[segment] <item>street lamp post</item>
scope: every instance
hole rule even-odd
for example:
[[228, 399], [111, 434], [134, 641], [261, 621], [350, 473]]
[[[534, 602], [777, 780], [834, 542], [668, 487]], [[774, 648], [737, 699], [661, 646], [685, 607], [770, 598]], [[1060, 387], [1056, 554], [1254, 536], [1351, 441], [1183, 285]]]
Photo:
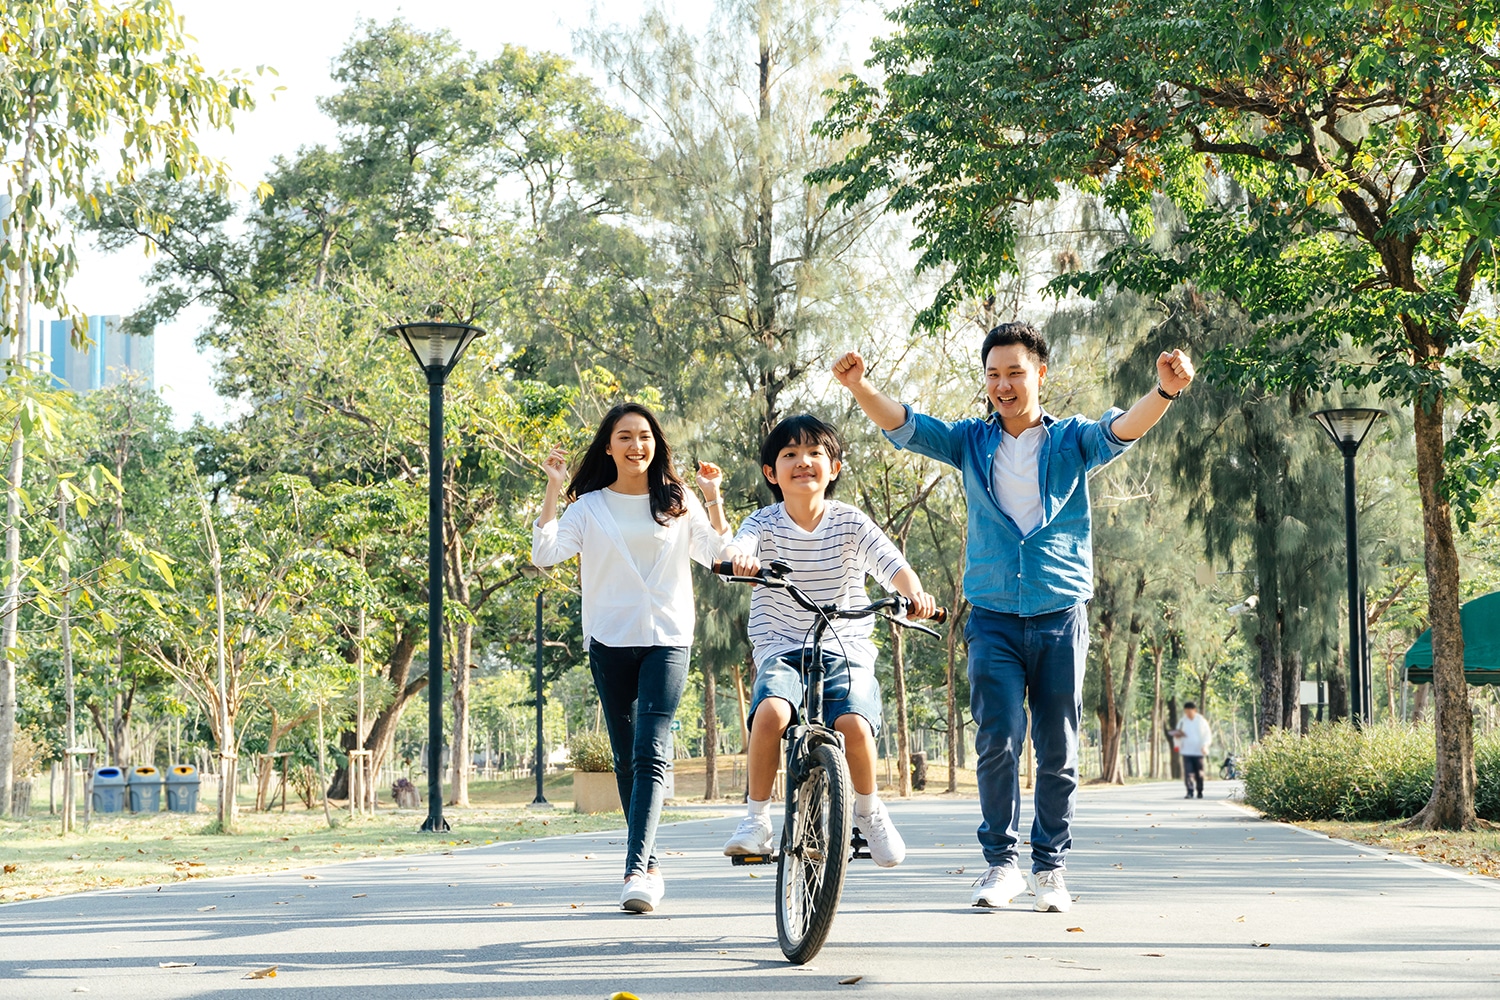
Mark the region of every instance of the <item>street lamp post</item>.
[[544, 719], [543, 680], [543, 657], [544, 653], [543, 632], [544, 592], [541, 588], [539, 581], [547, 575], [547, 570], [533, 564], [522, 568], [520, 573], [527, 578], [538, 582], [538, 588], [535, 600], [535, 680], [536, 720], [534, 768], [536, 787], [535, 797], [530, 805], [537, 808], [550, 808], [550, 803], [546, 800], [543, 787], [545, 766], [543, 729]]
[[1370, 680], [1364, 664], [1365, 630], [1358, 572], [1357, 527], [1354, 458], [1360, 446], [1377, 419], [1385, 415], [1383, 410], [1356, 407], [1324, 410], [1310, 415], [1325, 429], [1344, 457], [1349, 629], [1348, 657], [1350, 688], [1349, 694], [1350, 716], [1356, 727], [1370, 724], [1373, 714], [1373, 697]]
[[444, 389], [446, 378], [469, 345], [486, 331], [466, 324], [430, 322], [396, 325], [388, 331], [405, 343], [426, 375], [429, 392], [429, 465], [428, 524], [429, 543], [428, 662], [429, 745], [428, 778], [429, 812], [420, 830], [427, 832], [442, 832], [450, 829], [442, 811], [442, 774], [441, 761], [443, 742], [442, 704], [443, 652], [443, 474]]

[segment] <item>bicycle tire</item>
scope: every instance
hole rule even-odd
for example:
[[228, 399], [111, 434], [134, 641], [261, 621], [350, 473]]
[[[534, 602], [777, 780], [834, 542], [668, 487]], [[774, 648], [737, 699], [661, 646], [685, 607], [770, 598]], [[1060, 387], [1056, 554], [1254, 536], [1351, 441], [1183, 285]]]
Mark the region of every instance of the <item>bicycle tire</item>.
[[847, 870], [852, 832], [852, 790], [844, 757], [835, 747], [824, 744], [813, 749], [809, 756], [806, 779], [789, 791], [782, 850], [777, 873], [777, 928], [780, 947], [787, 960], [800, 965], [812, 960], [822, 948], [832, 927]]

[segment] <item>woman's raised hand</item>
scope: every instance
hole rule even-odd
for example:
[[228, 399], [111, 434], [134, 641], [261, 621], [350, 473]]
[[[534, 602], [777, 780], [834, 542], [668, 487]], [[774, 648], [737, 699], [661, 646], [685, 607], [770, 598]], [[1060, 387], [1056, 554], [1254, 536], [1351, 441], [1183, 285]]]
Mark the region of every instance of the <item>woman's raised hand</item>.
[[565, 486], [568, 480], [567, 459], [567, 452], [561, 447], [555, 447], [543, 462], [543, 469], [550, 485], [561, 487]]
[[722, 470], [716, 464], [699, 461], [697, 472], [697, 484], [706, 501], [711, 502], [718, 498], [722, 477]]

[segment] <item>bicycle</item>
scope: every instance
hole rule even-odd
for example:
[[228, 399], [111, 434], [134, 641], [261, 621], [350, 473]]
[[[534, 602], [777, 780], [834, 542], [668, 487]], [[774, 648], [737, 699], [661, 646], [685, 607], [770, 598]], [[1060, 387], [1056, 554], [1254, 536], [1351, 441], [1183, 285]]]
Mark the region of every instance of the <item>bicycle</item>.
[[1240, 760], [1232, 753], [1228, 753], [1220, 768], [1221, 778], [1225, 780], [1231, 780], [1240, 778]]
[[[939, 638], [937, 631], [887, 612], [891, 608], [904, 615], [910, 604], [901, 596], [882, 598], [861, 609], [818, 605], [787, 579], [792, 569], [781, 561], [771, 561], [755, 576], [735, 576], [729, 560], [717, 564], [715, 572], [733, 582], [784, 588], [795, 602], [818, 617], [803, 648], [804, 686], [802, 721], [789, 727], [783, 735], [785, 746], [786, 808], [779, 850], [767, 855], [741, 855], [731, 858], [734, 865], [777, 864], [777, 938], [785, 958], [799, 965], [812, 961], [826, 941], [838, 906], [849, 861], [870, 856], [862, 836], [853, 827], [853, 793], [844, 753], [843, 736], [824, 722], [822, 639], [834, 620], [875, 617]], [[941, 625], [947, 613], [940, 608], [930, 619]]]

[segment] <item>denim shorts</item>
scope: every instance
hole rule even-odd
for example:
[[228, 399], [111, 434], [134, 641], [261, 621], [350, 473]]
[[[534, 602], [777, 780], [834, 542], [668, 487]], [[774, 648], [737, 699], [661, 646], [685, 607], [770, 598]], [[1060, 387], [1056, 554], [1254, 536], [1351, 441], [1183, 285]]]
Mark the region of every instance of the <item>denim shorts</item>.
[[[845, 658], [834, 653], [824, 652], [823, 715], [826, 723], [831, 726], [840, 715], [853, 713], [863, 717], [877, 737], [881, 731], [882, 705], [880, 686], [873, 669], [850, 665]], [[758, 705], [767, 697], [781, 698], [792, 706], [794, 722], [799, 720], [805, 689], [804, 675], [799, 668], [805, 651], [794, 651], [777, 656], [761, 664], [757, 672], [748, 716], [752, 722]]]

